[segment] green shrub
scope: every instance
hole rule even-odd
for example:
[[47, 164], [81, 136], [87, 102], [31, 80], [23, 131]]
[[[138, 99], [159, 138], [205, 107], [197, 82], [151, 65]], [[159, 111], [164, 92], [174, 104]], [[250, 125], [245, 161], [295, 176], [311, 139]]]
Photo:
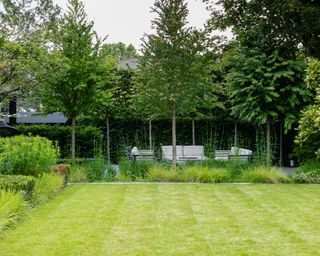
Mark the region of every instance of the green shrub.
[[306, 173], [311, 172], [320, 174], [320, 161], [316, 160], [310, 160], [306, 162], [298, 168], [297, 167], [296, 173]]
[[231, 160], [227, 162], [226, 169], [232, 178], [233, 181], [239, 180], [243, 173], [252, 168], [253, 164], [250, 162], [239, 160], [234, 159], [236, 160]]
[[293, 182], [297, 183], [306, 184], [304, 183], [316, 184], [320, 184], [320, 174], [317, 172], [302, 172], [294, 174], [291, 177], [293, 181]]
[[22, 214], [27, 206], [26, 202], [24, 200], [23, 195], [19, 192], [7, 190], [0, 190], [0, 231], [2, 231], [5, 229], [9, 226], [15, 223], [15, 222]]
[[221, 169], [225, 169], [230, 161], [217, 160], [209, 159], [210, 160], [200, 161], [202, 162], [194, 161], [188, 161], [186, 166], [188, 167], [191, 166], [200, 166], [212, 168]]
[[246, 182], [259, 183], [285, 183], [289, 182], [289, 180], [287, 176], [281, 172], [281, 170], [277, 168], [273, 167], [272, 167], [259, 166], [255, 167], [251, 170], [244, 172], [242, 176], [242, 181]]
[[82, 166], [86, 172], [86, 175], [90, 182], [91, 181], [99, 181], [103, 179], [105, 168], [106, 170], [106, 161], [102, 158], [95, 158], [97, 159], [87, 160], [83, 161]]
[[0, 189], [3, 190], [8, 190], [17, 191], [15, 192], [23, 191], [24, 194], [26, 199], [31, 199], [35, 184], [35, 178], [31, 176], [11, 175], [1, 175], [0, 178]]
[[[17, 125], [17, 129], [24, 135], [28, 135], [30, 134], [34, 136], [39, 135], [37, 136], [45, 137], [52, 141], [57, 142], [60, 148], [62, 158], [70, 158], [71, 154], [71, 126], [57, 125], [51, 125], [37, 124], [35, 125]], [[94, 157], [100, 153], [102, 146], [103, 136], [103, 132], [99, 129], [93, 126], [76, 126], [76, 144], [77, 150], [76, 148], [77, 157], [87, 158]]]
[[34, 191], [32, 197], [32, 199], [35, 204], [44, 202], [45, 201], [55, 195], [62, 188], [63, 184], [63, 178], [60, 176], [56, 174], [42, 174], [36, 179]]
[[75, 183], [84, 183], [89, 182], [89, 178], [87, 177], [87, 173], [86, 169], [82, 167], [77, 165], [73, 165], [72, 167], [71, 165], [71, 169], [69, 177], [69, 181]]
[[172, 169], [168, 169], [161, 166], [152, 166], [154, 167], [150, 168], [147, 174], [147, 180], [158, 182], [178, 182], [180, 181], [179, 172], [176, 171]]
[[40, 137], [14, 136], [16, 137], [4, 138], [0, 138], [0, 173], [6, 174], [29, 175], [33, 175], [35, 176], [43, 172], [47, 172], [51, 170], [51, 166], [55, 164], [57, 159], [59, 155], [59, 150], [52, 145], [52, 142], [45, 138]]
[[320, 182], [320, 162], [317, 160], [310, 160], [306, 162], [301, 166], [291, 175], [291, 179], [296, 183], [308, 183], [319, 184]]
[[121, 173], [120, 174], [117, 178], [117, 181], [122, 182], [130, 182], [134, 180], [130, 177], [125, 175], [126, 174]]
[[205, 167], [198, 166], [194, 166], [192, 167], [188, 167], [180, 173], [181, 179], [185, 182], [190, 182], [211, 183], [217, 183], [226, 182], [230, 180], [230, 176], [228, 172], [226, 170], [222, 169]]
[[106, 165], [105, 172], [103, 175], [103, 180], [107, 181], [112, 182], [116, 181], [117, 172], [112, 165]]
[[154, 163], [150, 163], [141, 161], [130, 161], [126, 159], [122, 159], [119, 164], [120, 172], [121, 174], [125, 176], [130, 177], [130, 179], [135, 180], [138, 178], [141, 178], [139, 179], [146, 177], [146, 175], [148, 171], [153, 164]]

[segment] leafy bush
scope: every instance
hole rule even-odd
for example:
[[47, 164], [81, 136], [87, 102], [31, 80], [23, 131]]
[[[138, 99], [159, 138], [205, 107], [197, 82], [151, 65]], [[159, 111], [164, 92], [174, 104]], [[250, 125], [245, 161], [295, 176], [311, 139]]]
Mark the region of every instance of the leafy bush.
[[8, 174], [29, 175], [37, 175], [43, 172], [47, 172], [51, 170], [51, 166], [55, 164], [57, 159], [59, 155], [59, 150], [52, 145], [52, 142], [45, 138], [40, 137], [14, 136], [16, 137], [4, 138], [0, 138], [0, 173]]
[[240, 160], [235, 160], [228, 161], [226, 167], [227, 172], [229, 173], [232, 178], [233, 181], [237, 181], [237, 180], [241, 179], [242, 174], [251, 168], [252, 168], [252, 163]]
[[298, 168], [297, 167], [296, 173], [306, 173], [311, 172], [320, 174], [320, 161], [316, 160], [310, 160], [306, 162], [303, 165]]
[[80, 166], [74, 165], [72, 166], [71, 167], [70, 175], [69, 177], [69, 181], [75, 183], [83, 182], [84, 183], [89, 182], [89, 178], [87, 177], [87, 173], [86, 169]]
[[225, 169], [230, 161], [226, 161], [218, 160], [208, 159], [210, 160], [200, 161], [202, 162], [194, 161], [188, 161], [186, 166], [188, 167], [193, 166], [202, 166], [212, 168], [221, 169]]
[[291, 175], [293, 182], [298, 183], [308, 183], [319, 184], [320, 182], [320, 164], [319, 160], [311, 160], [307, 161], [295, 171], [295, 173]]
[[36, 181], [34, 191], [32, 197], [32, 199], [35, 204], [40, 203], [45, 201], [56, 194], [62, 187], [63, 183], [63, 178], [60, 176], [56, 174], [43, 174], [37, 178]]
[[[24, 135], [28, 135], [30, 134], [34, 136], [38, 135], [39, 136], [48, 138], [49, 140], [57, 142], [60, 148], [62, 158], [69, 158], [71, 155], [71, 126], [53, 125], [46, 125], [42, 124], [40, 125], [17, 125], [17, 129]], [[92, 126], [76, 126], [76, 144], [77, 148], [76, 152], [78, 157], [82, 157], [86, 158], [93, 157], [100, 153], [102, 145], [103, 137], [103, 132], [97, 128]]]
[[215, 183], [226, 182], [230, 180], [230, 176], [228, 172], [227, 171], [223, 169], [211, 168], [207, 167], [193, 166], [194, 167], [189, 167], [184, 170], [180, 173], [181, 180], [185, 182], [190, 182], [211, 183]]
[[146, 175], [152, 164], [150, 163], [145, 162], [141, 161], [130, 161], [126, 159], [122, 159], [119, 164], [120, 170], [120, 172], [123, 176], [130, 177], [131, 180], [136, 180], [134, 179], [141, 178], [139, 179], [146, 177]]
[[258, 167], [255, 167], [251, 170], [244, 172], [242, 176], [242, 181], [246, 182], [259, 183], [285, 183], [289, 182], [289, 180], [286, 175], [281, 172], [278, 168], [272, 167], [256, 166]]
[[302, 173], [297, 173], [293, 175], [292, 175], [291, 179], [292, 177], [293, 182], [298, 183], [305, 184], [303, 183], [320, 184], [320, 174], [317, 172], [305, 172], [307, 173], [300, 172]]
[[27, 206], [26, 202], [24, 200], [23, 195], [19, 192], [8, 190], [0, 190], [0, 231], [4, 230], [5, 229], [9, 226], [15, 223], [15, 222], [22, 214]]
[[158, 182], [176, 182], [180, 181], [179, 172], [176, 171], [172, 169], [168, 169], [163, 167], [159, 165], [160, 166], [154, 166], [151, 168], [150, 169], [147, 174], [147, 180]]
[[30, 199], [32, 195], [34, 189], [35, 183], [35, 178], [30, 176], [12, 175], [1, 175], [0, 178], [0, 189], [9, 191], [7, 190], [17, 191], [15, 192], [23, 191], [24, 194], [26, 199]]
[[82, 166], [86, 172], [86, 175], [90, 182], [91, 181], [99, 181], [103, 179], [105, 168], [106, 170], [106, 161], [102, 158], [97, 158], [95, 159], [89, 160], [85, 160], [82, 164]]

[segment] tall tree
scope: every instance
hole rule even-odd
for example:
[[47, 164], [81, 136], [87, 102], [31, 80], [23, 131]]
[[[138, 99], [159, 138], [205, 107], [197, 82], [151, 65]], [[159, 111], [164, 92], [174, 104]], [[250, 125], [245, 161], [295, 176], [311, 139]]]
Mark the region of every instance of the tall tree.
[[89, 112], [90, 118], [92, 118], [105, 121], [106, 132], [107, 156], [107, 161], [111, 163], [110, 152], [110, 122], [111, 118], [126, 119], [132, 118], [132, 112], [130, 111], [132, 92], [132, 82], [133, 70], [129, 68], [124, 69], [120, 67], [119, 63], [125, 61], [129, 58], [136, 58], [137, 56], [136, 49], [131, 45], [126, 46], [125, 44], [120, 42], [115, 44], [106, 44], [102, 45], [99, 54], [104, 63], [105, 69], [105, 82], [96, 87], [96, 91], [94, 99], [94, 107], [91, 108]]
[[44, 62], [45, 68], [42, 76], [43, 86], [39, 92], [42, 98], [47, 111], [61, 111], [72, 120], [72, 159], [75, 159], [76, 153], [75, 141], [76, 142], [75, 133], [76, 121], [79, 114], [84, 113], [92, 104], [95, 93], [95, 88], [103, 79], [105, 70], [99, 55], [100, 40], [93, 30], [93, 22], [89, 22], [82, 3], [78, 0], [68, 0], [68, 10], [63, 19], [58, 25], [53, 36], [53, 45], [50, 50], [48, 58]]
[[258, 125], [266, 124], [267, 144], [267, 157], [266, 162], [271, 165], [271, 143], [270, 126], [273, 121], [283, 120], [285, 124], [286, 129], [289, 129], [294, 121], [297, 121], [298, 110], [303, 103], [308, 101], [309, 97], [309, 93], [303, 81], [304, 67], [303, 60], [290, 60], [282, 58], [278, 51], [274, 51], [271, 55], [267, 55], [261, 50], [257, 48], [249, 49], [240, 47], [234, 50], [234, 54], [230, 61], [231, 69], [226, 78], [232, 105], [232, 111], [233, 115], [241, 120], [249, 121]]
[[176, 168], [176, 122], [177, 116], [185, 112], [193, 112], [198, 104], [202, 96], [199, 92], [205, 92], [204, 87], [208, 85], [209, 77], [208, 65], [205, 64], [202, 57], [202, 53], [206, 50], [202, 44], [204, 39], [203, 34], [191, 28], [187, 27], [187, 18], [188, 12], [187, 5], [184, 0], [156, 0], [151, 11], [158, 16], [152, 21], [152, 26], [155, 30], [155, 34], [147, 35], [143, 39], [141, 63], [138, 70], [136, 87], [138, 100], [144, 103], [147, 110], [157, 116], [171, 117], [172, 121], [172, 129], [173, 167]]
[[222, 29], [231, 28], [237, 37], [241, 36], [248, 44], [253, 44], [258, 40], [254, 34], [247, 34], [248, 31], [257, 31], [257, 26], [259, 29], [259, 33], [264, 34], [263, 41], [268, 43], [271, 48], [274, 48], [284, 44], [286, 48], [296, 48], [301, 45], [310, 56], [320, 57], [320, 44], [317, 42], [320, 35], [320, 25], [318, 21], [320, 18], [320, 2], [315, 0], [260, 0], [220, 0], [216, 1], [208, 0], [202, 0], [210, 4], [212, 9], [212, 15], [211, 24], [215, 28]]
[[34, 1], [28, 0], [2, 0], [0, 3], [0, 88], [0, 102], [6, 98], [16, 96], [24, 92], [28, 92], [31, 88], [37, 84], [35, 77], [37, 70], [35, 67], [35, 62], [37, 59], [38, 49], [46, 43], [45, 37], [46, 33], [56, 20], [59, 18], [60, 8], [50, 0], [38, 0]]
[[295, 139], [295, 152], [301, 162], [312, 159], [320, 158], [320, 93], [320, 60], [312, 58], [309, 62], [307, 70], [306, 82], [309, 89], [313, 92], [314, 96], [314, 102], [304, 109], [302, 113], [298, 128], [298, 134]]

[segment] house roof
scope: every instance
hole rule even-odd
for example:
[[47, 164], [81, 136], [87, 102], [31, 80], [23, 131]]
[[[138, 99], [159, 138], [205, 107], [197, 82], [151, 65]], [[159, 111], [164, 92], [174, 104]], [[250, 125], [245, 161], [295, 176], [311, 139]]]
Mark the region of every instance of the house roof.
[[[61, 113], [60, 112], [56, 112], [51, 114], [46, 114], [39, 112], [17, 112], [17, 119], [16, 117], [17, 124], [62, 124], [66, 123], [68, 119]], [[5, 120], [6, 123], [9, 123], [9, 117], [6, 117]]]
[[118, 69], [133, 69], [137, 68], [139, 64], [139, 60], [136, 58], [132, 57], [125, 60], [121, 61], [120, 61], [118, 65]]

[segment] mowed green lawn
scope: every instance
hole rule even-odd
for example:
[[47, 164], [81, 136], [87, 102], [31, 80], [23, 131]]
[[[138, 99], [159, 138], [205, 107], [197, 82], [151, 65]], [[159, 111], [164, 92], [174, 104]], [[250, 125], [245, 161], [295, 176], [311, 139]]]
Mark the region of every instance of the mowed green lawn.
[[51, 255], [153, 255], [298, 255], [320, 255], [320, 186], [314, 185], [242, 185], [230, 184], [218, 185], [184, 184], [157, 184], [95, 185], [73, 185], [64, 190], [60, 195], [51, 201], [35, 209], [14, 229], [0, 236], [0, 255], [46, 256]]

